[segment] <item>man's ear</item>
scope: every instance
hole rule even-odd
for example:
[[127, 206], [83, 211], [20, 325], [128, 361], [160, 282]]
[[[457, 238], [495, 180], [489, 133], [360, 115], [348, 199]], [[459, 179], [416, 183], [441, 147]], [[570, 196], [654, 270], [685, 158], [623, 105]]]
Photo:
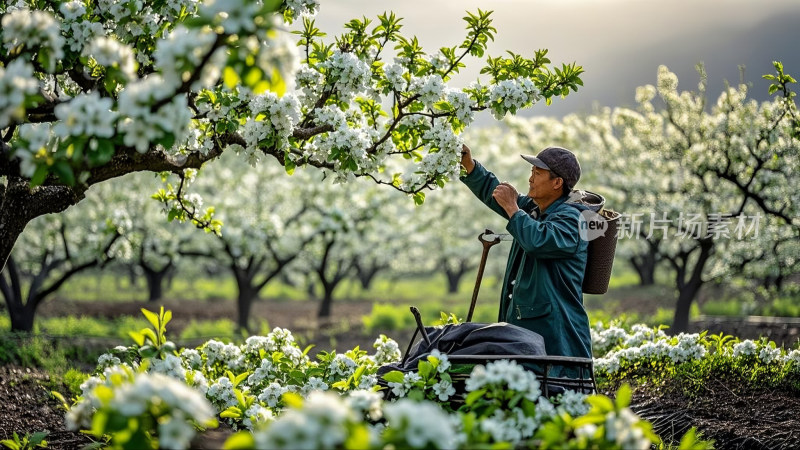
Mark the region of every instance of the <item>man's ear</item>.
[[564, 181], [563, 178], [557, 176], [555, 184], [553, 185], [553, 189], [556, 190], [561, 191], [563, 186]]

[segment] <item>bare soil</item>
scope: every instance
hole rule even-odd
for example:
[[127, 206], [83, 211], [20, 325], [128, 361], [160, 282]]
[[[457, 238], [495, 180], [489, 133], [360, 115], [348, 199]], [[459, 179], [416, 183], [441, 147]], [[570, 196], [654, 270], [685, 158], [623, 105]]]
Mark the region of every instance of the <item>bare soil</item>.
[[[800, 398], [796, 393], [745, 389], [720, 383], [697, 397], [691, 398], [682, 394], [679, 386], [655, 388], [641, 385], [634, 393], [632, 408], [644, 417], [652, 421], [656, 432], [665, 439], [678, 438], [691, 426], [697, 426], [706, 439], [715, 439], [717, 449], [782, 449], [797, 448], [800, 442]], [[54, 389], [66, 394], [66, 388], [51, 381], [45, 371], [0, 365], [0, 440], [10, 438], [13, 431], [21, 435], [41, 431], [49, 431], [48, 448], [67, 449], [81, 448], [92, 441], [84, 435], [66, 431], [59, 403], [50, 397], [49, 392]], [[331, 319], [321, 321], [316, 318], [317, 302], [265, 301], [254, 304], [252, 317], [256, 320], [267, 319], [271, 327], [277, 326], [291, 329], [302, 345], [314, 344], [317, 351], [344, 350], [359, 346], [370, 351], [375, 338], [382, 332], [365, 333], [360, 318], [371, 311], [371, 302], [334, 302]], [[54, 316], [83, 314], [109, 318], [121, 315], [139, 315], [142, 307], [157, 311], [159, 305], [137, 303], [95, 303], [59, 301], [44, 305], [41, 311], [42, 316]], [[176, 333], [192, 319], [235, 319], [235, 309], [231, 302], [163, 302], [164, 307], [173, 311], [173, 320], [168, 327], [168, 333]], [[411, 337], [410, 332], [383, 332], [394, 338], [404, 351]], [[771, 335], [786, 333], [786, 325], [777, 324]], [[198, 443], [203, 448], [212, 448], [223, 440], [209, 436], [212, 447]], [[760, 324], [758, 329], [762, 330], [769, 325]], [[797, 332], [789, 332], [795, 339]]]

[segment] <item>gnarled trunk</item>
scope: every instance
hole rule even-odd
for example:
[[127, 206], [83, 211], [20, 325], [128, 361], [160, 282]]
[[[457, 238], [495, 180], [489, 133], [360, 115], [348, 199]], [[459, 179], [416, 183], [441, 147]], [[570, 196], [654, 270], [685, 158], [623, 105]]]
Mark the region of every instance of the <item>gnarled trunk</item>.
[[39, 186], [31, 189], [29, 180], [12, 176], [8, 176], [5, 186], [0, 184], [0, 272], [5, 267], [17, 240], [29, 222], [36, 217], [50, 213], [58, 213], [79, 202], [83, 197], [83, 190], [64, 186]]

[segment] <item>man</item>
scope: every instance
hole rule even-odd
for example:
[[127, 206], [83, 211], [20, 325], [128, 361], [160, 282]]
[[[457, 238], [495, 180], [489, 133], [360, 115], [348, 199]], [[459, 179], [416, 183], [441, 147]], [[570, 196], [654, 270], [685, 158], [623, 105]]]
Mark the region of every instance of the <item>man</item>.
[[547, 354], [591, 358], [591, 339], [587, 314], [584, 308], [581, 288], [586, 264], [588, 242], [580, 238], [579, 227], [580, 210], [566, 202], [569, 194], [580, 178], [580, 166], [574, 154], [564, 148], [556, 147], [544, 148], [537, 156], [521, 155], [532, 167], [527, 195], [520, 195], [514, 187], [506, 182], [500, 183], [496, 177], [473, 158], [469, 147], [463, 145], [461, 163], [467, 174], [460, 179], [474, 194], [491, 209], [508, 219], [507, 230], [514, 239], [509, 255], [504, 279], [498, 320], [524, 327], [543, 336]]

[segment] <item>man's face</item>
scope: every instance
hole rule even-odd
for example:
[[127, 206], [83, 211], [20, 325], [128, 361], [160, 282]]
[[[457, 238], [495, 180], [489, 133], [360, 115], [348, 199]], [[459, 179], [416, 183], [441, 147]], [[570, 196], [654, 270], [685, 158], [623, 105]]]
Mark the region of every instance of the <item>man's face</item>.
[[558, 178], [550, 178], [550, 171], [534, 166], [532, 166], [531, 175], [529, 179], [529, 189], [528, 196], [535, 200], [547, 197], [553, 194], [554, 190], [554, 185], [558, 180]]

